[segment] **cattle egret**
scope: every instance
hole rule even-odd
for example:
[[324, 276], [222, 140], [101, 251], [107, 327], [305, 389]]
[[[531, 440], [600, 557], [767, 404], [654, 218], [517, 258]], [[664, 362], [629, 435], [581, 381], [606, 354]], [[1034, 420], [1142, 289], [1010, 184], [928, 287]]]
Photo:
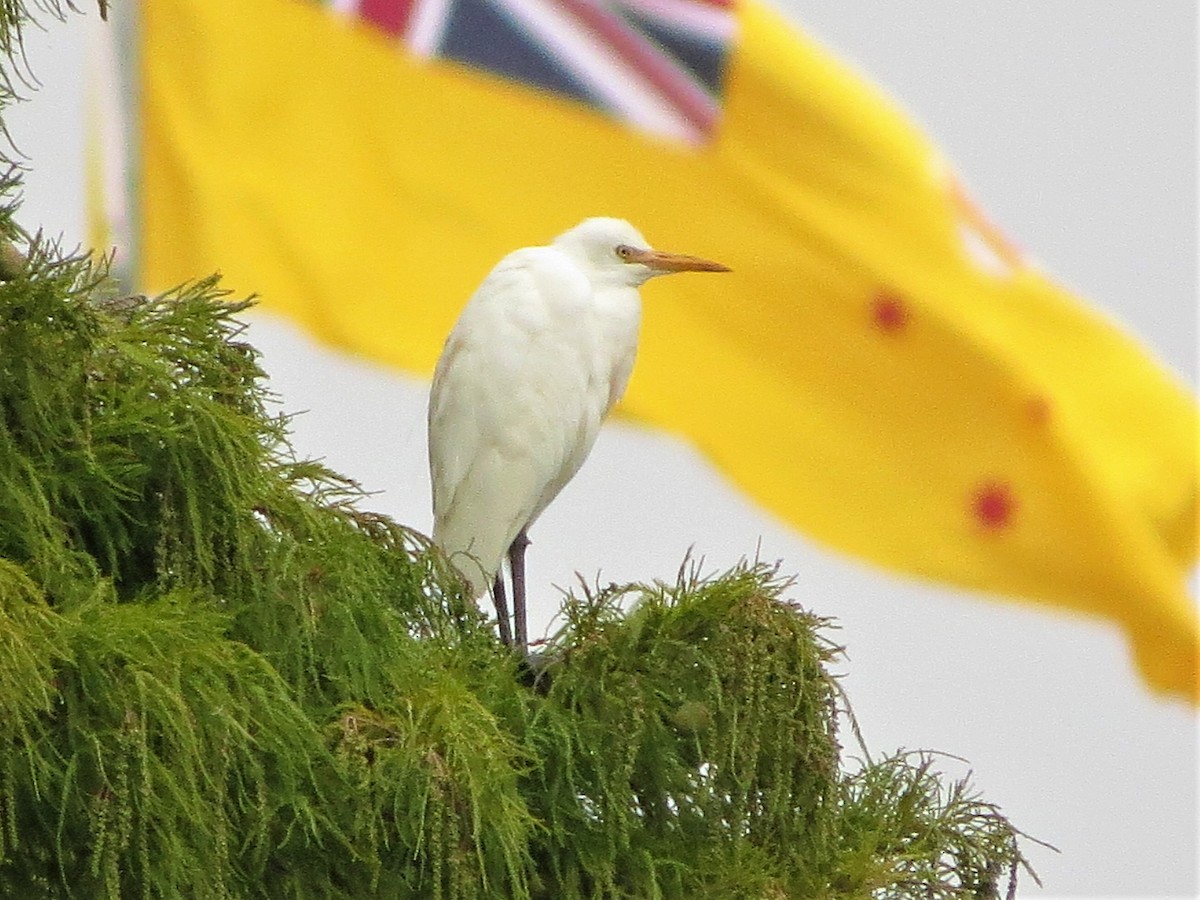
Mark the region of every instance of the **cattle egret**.
[[446, 342], [434, 373], [428, 412], [430, 464], [434, 518], [433, 539], [466, 580], [475, 598], [491, 588], [502, 641], [513, 646], [502, 569], [506, 554], [511, 568], [516, 646], [524, 653], [527, 647], [524, 558], [528, 529], [579, 469], [592, 447], [604, 418], [624, 392], [634, 364], [641, 312], [638, 288], [653, 276], [684, 271], [723, 272], [728, 267], [703, 259], [653, 250], [630, 223], [614, 218], [590, 218], [559, 236], [550, 245], [517, 250], [500, 261], [470, 298]]

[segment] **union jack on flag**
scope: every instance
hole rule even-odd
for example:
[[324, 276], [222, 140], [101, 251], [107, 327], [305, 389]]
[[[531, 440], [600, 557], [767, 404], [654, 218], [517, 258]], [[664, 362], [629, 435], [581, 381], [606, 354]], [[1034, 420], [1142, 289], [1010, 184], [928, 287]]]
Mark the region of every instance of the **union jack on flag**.
[[700, 145], [718, 124], [725, 63], [734, 35], [733, 0], [327, 0], [338, 12], [362, 18], [419, 57], [449, 59], [581, 102], [649, 134]]

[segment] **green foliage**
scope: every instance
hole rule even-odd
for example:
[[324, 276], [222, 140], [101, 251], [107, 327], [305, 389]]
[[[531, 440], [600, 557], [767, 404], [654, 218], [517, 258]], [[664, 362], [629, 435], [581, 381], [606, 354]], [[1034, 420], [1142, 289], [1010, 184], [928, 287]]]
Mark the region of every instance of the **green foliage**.
[[295, 461], [285, 442], [286, 422], [270, 415], [255, 352], [239, 339], [238, 311], [209, 279], [154, 299], [115, 297], [98, 270], [34, 241], [26, 270], [0, 289], [0, 894], [96, 897], [727, 897], [994, 896], [1020, 857], [1011, 826], [963, 785], [945, 786], [923, 758], [900, 756], [844, 773], [835, 729], [841, 696], [826, 667], [838, 650], [824, 635], [824, 622], [783, 599], [791, 586], [767, 566], [745, 566], [708, 581], [687, 570], [674, 585], [612, 587], [567, 598], [564, 623], [535, 673], [498, 645], [484, 617], [421, 536], [357, 507], [355, 486], [315, 463]]
[[[728, 879], [743, 860], [752, 860], [755, 877], [761, 876], [764, 852], [778, 857], [773, 868], [784, 872], [789, 858], [811, 861], [830, 857], [838, 752], [834, 734], [836, 690], [823, 665], [835, 650], [818, 635], [819, 620], [778, 600], [783, 585], [764, 567], [747, 567], [707, 583], [690, 574], [671, 586], [613, 588], [567, 604], [567, 625], [550, 647], [546, 700], [533, 719], [532, 739], [542, 761], [532, 796], [537, 817], [549, 826], [542, 855], [557, 881], [587, 896], [622, 896], [631, 884], [651, 885], [666, 896], [697, 896], [714, 877]], [[824, 875], [807, 866], [790, 871], [797, 895], [817, 894]], [[633, 612], [623, 617], [619, 607], [628, 604]]]
[[[792, 586], [770, 567], [749, 564], [708, 580], [685, 568], [676, 584], [611, 586], [566, 597], [564, 623], [533, 668], [498, 646], [488, 622], [423, 536], [361, 509], [355, 485], [318, 464], [295, 459], [286, 442], [287, 421], [272, 414], [255, 350], [241, 340], [240, 310], [210, 278], [154, 298], [119, 296], [100, 266], [23, 233], [0, 205], [0, 239], [28, 246], [0, 268], [0, 897], [575, 898], [991, 897], [999, 895], [1022, 862], [1014, 828], [964, 783], [945, 783], [926, 756], [900, 755], [847, 770], [835, 730], [844, 699], [826, 667], [839, 650], [824, 636], [828, 624], [785, 599]], [[22, 3], [0, 1], [0, 53], [18, 48]], [[0, 182], [6, 198], [18, 188], [11, 175]]]

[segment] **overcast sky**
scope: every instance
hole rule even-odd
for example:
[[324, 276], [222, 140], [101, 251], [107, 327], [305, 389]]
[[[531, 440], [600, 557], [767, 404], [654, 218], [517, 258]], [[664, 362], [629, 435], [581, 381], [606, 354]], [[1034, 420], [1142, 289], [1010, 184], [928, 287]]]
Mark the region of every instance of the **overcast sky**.
[[[1150, 697], [1138, 681], [1119, 633], [1107, 625], [1031, 607], [998, 603], [894, 577], [820, 550], [743, 499], [689, 449], [665, 437], [617, 423], [607, 429], [580, 475], [537, 525], [529, 557], [533, 632], [540, 634], [575, 572], [614, 581], [672, 578], [689, 546], [715, 570], [757, 552], [797, 575], [795, 598], [842, 623], [837, 638], [849, 647], [845, 682], [873, 751], [935, 747], [970, 759], [978, 787], [1024, 829], [1061, 847], [1062, 855], [1027, 848], [1047, 887], [1028, 896], [1194, 896], [1197, 892], [1197, 719], [1190, 709]], [[1051, 272], [1123, 321], [1184, 379], [1196, 379], [1196, 12], [1189, 0], [1043, 0], [999, 3], [842, 0], [789, 0], [790, 14], [882, 84], [934, 134], [992, 217]], [[309, 410], [296, 420], [296, 445], [378, 492], [369, 504], [423, 530], [431, 524], [424, 442], [425, 383], [322, 351], [284, 324], [259, 317], [251, 331], [286, 410]], [[8, 115], [7, 124], [32, 164], [22, 222], [79, 244], [84, 238], [83, 148], [85, 20], [80, 17], [28, 37], [30, 61], [45, 87], [39, 99]]]

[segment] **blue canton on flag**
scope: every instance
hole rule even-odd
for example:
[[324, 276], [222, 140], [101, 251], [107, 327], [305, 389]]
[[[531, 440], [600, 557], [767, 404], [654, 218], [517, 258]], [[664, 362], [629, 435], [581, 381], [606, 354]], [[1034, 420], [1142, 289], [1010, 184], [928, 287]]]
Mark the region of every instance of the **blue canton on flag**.
[[582, 102], [645, 132], [693, 144], [700, 144], [712, 133], [719, 119], [722, 82], [726, 60], [734, 36], [735, 22], [730, 0], [328, 0], [340, 12], [361, 17], [420, 56], [446, 58]]

